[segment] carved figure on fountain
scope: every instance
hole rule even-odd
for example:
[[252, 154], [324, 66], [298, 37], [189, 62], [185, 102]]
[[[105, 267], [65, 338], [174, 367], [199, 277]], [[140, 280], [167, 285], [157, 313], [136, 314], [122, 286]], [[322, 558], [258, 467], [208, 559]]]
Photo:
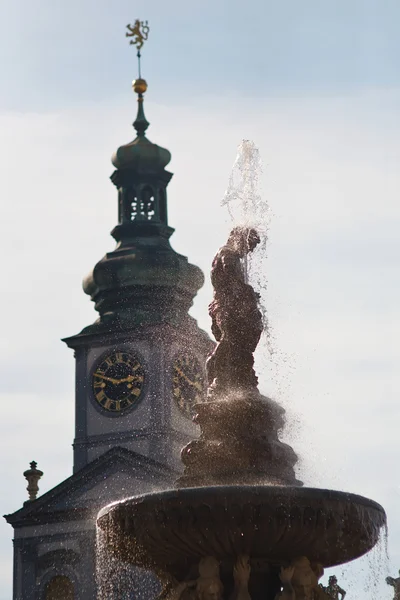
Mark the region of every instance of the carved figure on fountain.
[[222, 600], [224, 588], [220, 576], [220, 569], [218, 560], [211, 556], [200, 559], [199, 568], [199, 577], [197, 581], [196, 590], [197, 600]]
[[[233, 592], [224, 595], [224, 586], [221, 580], [219, 563], [216, 558], [209, 556], [201, 559], [198, 567], [199, 575], [198, 579], [189, 579], [175, 585], [172, 589], [164, 598], [168, 600], [223, 600], [224, 596], [232, 600], [252, 600], [249, 590], [249, 585], [251, 570], [250, 557], [246, 555], [239, 555], [233, 567]], [[299, 557], [291, 562], [288, 567], [281, 567], [279, 574], [282, 590], [275, 596], [275, 600], [329, 600], [330, 598], [343, 599], [346, 593], [338, 586], [336, 577], [330, 577], [328, 587], [324, 587], [318, 583], [324, 571], [322, 565], [310, 563], [309, 559], [305, 557]], [[266, 598], [270, 597], [270, 590], [268, 584], [264, 592]]]
[[184, 476], [178, 480], [181, 485], [229, 484], [236, 483], [258, 484], [263, 483], [299, 485], [294, 472], [297, 456], [291, 447], [279, 441], [278, 432], [284, 425], [284, 411], [276, 402], [260, 395], [257, 387], [258, 381], [254, 369], [254, 354], [263, 330], [262, 314], [259, 309], [259, 295], [247, 281], [244, 261], [260, 242], [260, 236], [255, 228], [235, 227], [231, 232], [225, 245], [219, 249], [212, 263], [211, 279], [214, 291], [209, 310], [212, 321], [212, 328], [217, 344], [207, 361], [208, 391], [208, 401], [196, 405], [194, 421], [200, 426], [201, 432], [200, 438], [191, 442], [183, 448], [181, 455], [185, 468]]
[[[197, 579], [189, 579], [169, 586], [169, 591], [162, 594], [160, 597], [166, 600], [221, 600], [225, 597], [223, 584], [220, 577], [220, 570], [219, 561], [211, 555], [201, 559], [198, 566], [199, 576]], [[233, 580], [234, 584], [232, 593], [228, 595], [230, 600], [252, 600], [248, 589], [251, 569], [250, 563], [250, 559], [248, 555], [240, 555], [237, 558], [233, 568]]]
[[330, 598], [332, 598], [335, 600], [344, 600], [347, 591], [343, 590], [338, 584], [336, 575], [329, 576], [328, 587], [321, 586], [322, 588]]
[[210, 396], [222, 391], [224, 396], [229, 389], [246, 389], [257, 388], [258, 380], [254, 371], [254, 352], [260, 339], [263, 329], [262, 316], [258, 306], [260, 295], [247, 283], [242, 262], [256, 247], [261, 240], [255, 228], [234, 227], [225, 245], [219, 249], [212, 262], [211, 279], [214, 290], [213, 299], [209, 307], [209, 313], [212, 320], [212, 332], [218, 344], [207, 361], [207, 370]]
[[282, 584], [282, 591], [276, 596], [275, 600], [328, 600], [329, 597], [322, 586], [318, 584], [319, 579], [321, 578], [324, 572], [322, 565], [310, 563], [309, 559], [305, 557], [299, 557], [291, 562], [288, 567], [282, 567], [280, 571], [280, 577]]
[[250, 559], [248, 555], [240, 555], [237, 559], [233, 569], [234, 589], [233, 593], [230, 600], [252, 600], [249, 592], [249, 582], [251, 570]]
[[394, 600], [400, 600], [400, 569], [399, 572], [399, 577], [395, 578], [391, 577], [390, 576], [386, 577], [386, 583], [394, 588]]

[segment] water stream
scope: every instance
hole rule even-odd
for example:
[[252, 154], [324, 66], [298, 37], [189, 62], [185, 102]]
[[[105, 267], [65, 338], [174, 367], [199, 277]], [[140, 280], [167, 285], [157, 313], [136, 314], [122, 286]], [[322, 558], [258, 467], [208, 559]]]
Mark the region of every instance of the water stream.
[[[263, 170], [260, 152], [253, 142], [249, 140], [243, 140], [238, 147], [238, 152], [229, 178], [228, 187], [220, 204], [227, 207], [233, 226], [254, 227], [260, 235], [261, 242], [255, 251], [243, 259], [243, 268], [246, 278], [261, 295], [260, 306], [264, 321], [264, 327], [267, 339], [270, 340], [268, 316], [265, 301], [265, 294], [267, 287], [267, 281], [263, 275], [263, 262], [267, 256], [268, 233], [270, 221], [270, 209], [266, 196], [261, 193], [261, 178]], [[272, 346], [268, 350], [273, 353]]]
[[232, 226], [254, 227], [259, 233], [261, 242], [251, 254], [247, 255], [247, 260], [243, 267], [249, 283], [260, 295], [259, 307], [263, 318], [264, 331], [255, 354], [256, 370], [260, 378], [260, 385], [264, 393], [274, 396], [291, 414], [286, 426], [286, 441], [292, 444], [298, 436], [300, 419], [285, 402], [290, 395], [291, 381], [295, 365], [295, 357], [280, 349], [268, 309], [271, 300], [268, 296], [269, 274], [268, 256], [269, 236], [272, 214], [268, 196], [263, 190], [262, 181], [264, 169], [260, 152], [252, 140], [242, 140], [237, 149], [237, 155], [230, 174], [227, 189], [220, 204], [226, 207]]

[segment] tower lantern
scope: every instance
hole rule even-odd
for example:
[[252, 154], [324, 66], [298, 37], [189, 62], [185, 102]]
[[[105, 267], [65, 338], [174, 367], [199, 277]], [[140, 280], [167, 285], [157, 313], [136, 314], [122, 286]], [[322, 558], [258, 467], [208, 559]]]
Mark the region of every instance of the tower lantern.
[[94, 268], [84, 281], [84, 291], [90, 295], [101, 318], [85, 332], [97, 331], [102, 328], [124, 328], [151, 323], [168, 322], [177, 324], [189, 321], [188, 313], [196, 293], [204, 282], [204, 277], [199, 268], [188, 263], [187, 259], [174, 251], [170, 246], [169, 239], [174, 230], [168, 225], [167, 186], [173, 175], [165, 169], [172, 157], [168, 150], [150, 141], [145, 135], [149, 125], [144, 112], [144, 95], [147, 90], [147, 83], [141, 76], [141, 49], [149, 33], [148, 23], [137, 19], [133, 26], [128, 25], [127, 37], [133, 38], [129, 42], [136, 46], [139, 65], [139, 78], [133, 81], [132, 86], [137, 96], [138, 105], [136, 118], [133, 124], [137, 136], [132, 141], [119, 147], [112, 156], [112, 162], [116, 169], [110, 177], [118, 191], [118, 222], [111, 233], [117, 243], [115, 251], [107, 254]]

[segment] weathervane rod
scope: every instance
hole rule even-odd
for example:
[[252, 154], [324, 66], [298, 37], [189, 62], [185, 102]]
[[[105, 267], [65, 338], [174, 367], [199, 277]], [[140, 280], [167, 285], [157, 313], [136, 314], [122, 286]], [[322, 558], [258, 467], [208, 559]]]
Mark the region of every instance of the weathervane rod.
[[141, 21], [138, 19], [136, 19], [133, 25], [128, 24], [127, 27], [126, 37], [131, 37], [130, 44], [135, 45], [137, 49], [138, 67], [138, 71], [139, 79], [141, 79], [141, 49], [144, 43], [148, 38], [149, 30], [148, 21]]

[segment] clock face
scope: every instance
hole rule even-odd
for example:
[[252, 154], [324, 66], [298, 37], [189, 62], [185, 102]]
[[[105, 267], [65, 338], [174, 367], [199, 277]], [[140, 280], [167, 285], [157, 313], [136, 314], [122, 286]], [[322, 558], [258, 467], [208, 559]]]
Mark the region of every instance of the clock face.
[[204, 377], [204, 373], [199, 361], [190, 355], [183, 355], [176, 357], [173, 366], [173, 395], [178, 406], [185, 415], [190, 416], [194, 415], [193, 407], [196, 403], [204, 401], [205, 397]]
[[118, 413], [125, 410], [134, 404], [137, 403], [143, 392], [145, 376], [144, 368], [136, 357], [126, 352], [113, 352], [101, 360], [95, 369], [92, 376], [92, 385], [95, 400], [103, 409], [114, 413]]

